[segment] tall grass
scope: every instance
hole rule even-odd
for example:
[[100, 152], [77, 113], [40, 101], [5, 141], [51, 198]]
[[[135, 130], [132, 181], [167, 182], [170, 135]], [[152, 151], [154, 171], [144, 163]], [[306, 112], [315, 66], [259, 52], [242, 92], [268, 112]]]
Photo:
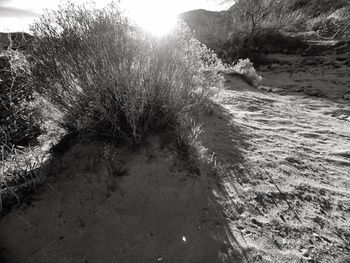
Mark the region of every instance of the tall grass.
[[54, 104], [64, 115], [62, 123], [68, 130], [76, 132], [86, 130], [109, 138], [130, 140], [134, 142], [140, 141], [149, 134], [164, 129], [173, 129], [181, 124], [190, 114], [199, 110], [211, 95], [213, 86], [218, 87], [222, 86], [222, 77], [217, 73], [223, 66], [213, 53], [193, 38], [192, 33], [184, 24], [180, 24], [168, 35], [162, 38], [154, 37], [145, 33], [126, 18], [114, 2], [101, 9], [91, 6], [70, 4], [61, 7], [56, 11], [47, 12], [31, 27], [35, 38], [31, 50], [33, 80], [38, 92]]

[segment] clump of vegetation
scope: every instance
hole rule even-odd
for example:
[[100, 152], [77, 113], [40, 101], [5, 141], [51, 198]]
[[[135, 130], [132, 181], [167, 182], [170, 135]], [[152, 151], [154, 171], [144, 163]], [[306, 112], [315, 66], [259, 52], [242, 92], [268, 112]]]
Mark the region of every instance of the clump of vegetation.
[[248, 36], [254, 37], [261, 30], [270, 29], [299, 32], [300, 31], [307, 30], [307, 24], [312, 20], [320, 21], [330, 19], [332, 18], [338, 21], [343, 21], [344, 25], [338, 24], [338, 28], [344, 28], [348, 25], [344, 21], [348, 20], [350, 4], [348, 0], [337, 0], [333, 1], [325, 0], [296, 0], [292, 1], [280, 0], [236, 0], [234, 5], [231, 9], [235, 19], [235, 30], [239, 32], [245, 31]]
[[307, 48], [307, 44], [303, 41], [302, 37], [289, 36], [278, 30], [271, 28], [261, 28], [257, 33], [252, 36], [248, 35], [243, 32], [238, 32], [223, 44], [222, 49], [218, 54], [224, 61], [230, 64], [235, 61], [241, 58], [249, 58], [254, 61], [257, 61], [259, 56], [256, 54], [267, 53], [291, 53], [303, 50]]
[[200, 109], [213, 92], [212, 87], [221, 87], [223, 78], [218, 74], [223, 65], [214, 53], [194, 39], [191, 32], [184, 24], [180, 24], [168, 35], [162, 38], [157, 38], [145, 33], [126, 18], [116, 4], [112, 3], [102, 9], [71, 4], [46, 14], [31, 27], [35, 37], [31, 50], [33, 78], [37, 92], [54, 104], [63, 114], [62, 125], [72, 132], [88, 131], [109, 138], [139, 142], [149, 134], [164, 130], [173, 130], [184, 123], [189, 116]]
[[233, 65], [232, 68], [232, 72], [239, 75], [243, 78], [249, 83], [254, 86], [259, 86], [262, 80], [262, 76], [258, 75], [254, 67], [252, 62], [248, 59], [240, 59], [237, 64]]
[[33, 103], [35, 99], [30, 79], [30, 68], [25, 55], [19, 52], [9, 50], [1, 53], [0, 58], [0, 141], [0, 145], [11, 147], [14, 145], [26, 146], [38, 136], [40, 132], [40, 123], [36, 109]]
[[294, 0], [289, 0], [284, 2], [284, 3], [290, 11], [301, 10], [309, 15], [313, 17], [316, 17], [325, 13], [332, 12], [339, 9], [346, 7], [349, 7], [349, 1], [347, 0]]
[[305, 21], [305, 15], [297, 11], [292, 12], [287, 10], [282, 1], [270, 0], [237, 0], [230, 10], [230, 14], [233, 18], [233, 24], [232, 31], [228, 40], [223, 45], [223, 52], [220, 52], [220, 55], [226, 62], [231, 63], [241, 58], [249, 57], [254, 60], [254, 53], [286, 52], [288, 53], [298, 51], [304, 49], [305, 45], [302, 39], [297, 37], [291, 37], [285, 34], [286, 26], [295, 30], [299, 25]]
[[315, 31], [319, 37], [323, 38], [334, 39], [345, 39], [350, 37], [350, 6], [339, 9], [332, 12], [328, 12], [312, 18], [307, 21], [306, 24], [307, 29], [310, 30]]
[[29, 34], [24, 32], [16, 32], [4, 33], [0, 32], [0, 49], [9, 50], [24, 50], [27, 48], [31, 41], [33, 37]]
[[41, 132], [41, 122], [36, 105], [36, 98], [31, 83], [31, 76], [29, 64], [25, 54], [9, 49], [0, 53], [0, 213], [3, 206], [3, 199], [14, 199], [19, 200], [15, 192], [11, 187], [12, 183], [22, 182], [25, 177], [33, 177], [32, 170], [36, 168], [39, 162], [39, 158], [32, 146]]
[[[350, 5], [349, 1], [337, 0], [338, 1], [318, 0], [297, 0], [293, 1], [281, 0], [236, 0], [229, 11], [233, 19], [233, 24], [229, 39], [222, 45], [222, 49], [218, 53], [226, 62], [231, 63], [240, 58], [248, 57], [254, 60], [256, 53], [287, 53], [300, 52], [308, 47], [306, 41], [311, 36], [312, 40], [323, 39], [344, 39], [350, 36]], [[314, 34], [309, 34], [311, 30]]]

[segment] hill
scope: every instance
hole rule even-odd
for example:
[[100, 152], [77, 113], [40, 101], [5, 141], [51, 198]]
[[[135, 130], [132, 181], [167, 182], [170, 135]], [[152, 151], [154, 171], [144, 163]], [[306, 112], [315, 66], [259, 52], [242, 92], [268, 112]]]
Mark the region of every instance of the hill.
[[195, 35], [197, 39], [204, 43], [210, 48], [215, 50], [226, 41], [229, 37], [230, 32], [233, 30], [233, 18], [230, 14], [229, 10], [225, 11], [210, 11], [201, 9], [185, 12], [179, 16], [186, 22], [189, 27], [195, 31]]
[[239, 1], [226, 11], [217, 12], [202, 10], [194, 10], [179, 15], [191, 29], [195, 31], [195, 36], [203, 43], [214, 50], [226, 62], [230, 63], [239, 58], [250, 57], [253, 61], [256, 53], [299, 53], [308, 49], [310, 41], [336, 40], [337, 41], [350, 39], [350, 5], [349, 1], [297, 0], [291, 2], [287, 1], [259, 1], [250, 0], [246, 1]]

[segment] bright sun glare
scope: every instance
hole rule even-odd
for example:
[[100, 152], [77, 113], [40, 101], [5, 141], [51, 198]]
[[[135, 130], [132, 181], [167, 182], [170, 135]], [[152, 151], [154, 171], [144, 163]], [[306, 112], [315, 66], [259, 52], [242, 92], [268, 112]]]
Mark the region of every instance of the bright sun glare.
[[[121, 7], [127, 12], [127, 15], [145, 30], [154, 35], [161, 36], [169, 32], [176, 23], [178, 14], [192, 9], [205, 8], [203, 9], [216, 10], [221, 8], [215, 0], [134, 0], [120, 0]], [[44, 8], [53, 9], [57, 8], [57, 4], [63, 0], [5, 0], [6, 5], [10, 10], [19, 8], [32, 13], [33, 14], [41, 14]], [[17, 31], [28, 30], [28, 25], [33, 21], [35, 17], [30, 15], [27, 17], [22, 17], [18, 16], [10, 17], [6, 16], [4, 17], [0, 16], [0, 31], [3, 30]], [[73, 0], [73, 2], [79, 4], [93, 1], [99, 6], [103, 6], [112, 0]]]
[[141, 27], [146, 31], [157, 36], [162, 36], [169, 32], [176, 23], [178, 14], [181, 12], [178, 6], [174, 5], [175, 0], [171, 2], [162, 0], [153, 0], [143, 1], [129, 0], [125, 0], [125, 2], [121, 2], [127, 11], [129, 16]]

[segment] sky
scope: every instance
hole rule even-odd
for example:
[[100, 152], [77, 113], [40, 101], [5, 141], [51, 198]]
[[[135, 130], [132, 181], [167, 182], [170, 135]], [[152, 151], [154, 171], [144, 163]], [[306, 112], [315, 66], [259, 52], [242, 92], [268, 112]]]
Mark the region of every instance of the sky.
[[[121, 5], [136, 22], [152, 33], [161, 34], [165, 32], [176, 21], [176, 17], [179, 13], [190, 10], [195, 9], [220, 10], [225, 9], [225, 6], [218, 4], [218, 1], [214, 0], [121, 0]], [[59, 0], [0, 0], [0, 31], [28, 31], [30, 24], [41, 15], [44, 9], [55, 9], [60, 2]], [[94, 0], [99, 5], [103, 5], [110, 1], [107, 0]], [[82, 2], [88, 0], [76, 0], [73, 2]]]

